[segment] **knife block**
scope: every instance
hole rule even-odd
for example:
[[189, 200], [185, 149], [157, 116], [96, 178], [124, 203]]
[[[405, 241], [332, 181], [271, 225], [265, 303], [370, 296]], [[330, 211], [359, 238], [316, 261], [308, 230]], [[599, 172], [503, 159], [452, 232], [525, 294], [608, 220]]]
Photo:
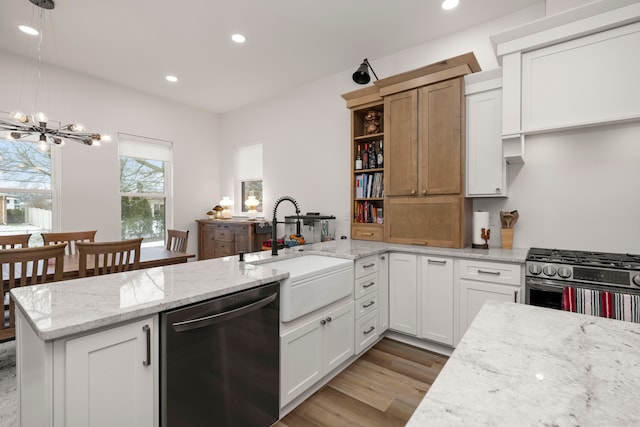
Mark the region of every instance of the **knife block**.
[[513, 241], [514, 229], [512, 228], [507, 229], [502, 227], [501, 232], [502, 249], [512, 249]]

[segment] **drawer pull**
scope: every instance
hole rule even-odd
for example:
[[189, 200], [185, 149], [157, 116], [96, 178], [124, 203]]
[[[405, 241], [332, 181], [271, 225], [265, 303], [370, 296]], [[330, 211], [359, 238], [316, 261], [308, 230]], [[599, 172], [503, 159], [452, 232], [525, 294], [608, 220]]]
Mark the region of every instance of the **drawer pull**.
[[488, 271], [479, 269], [477, 270], [479, 274], [485, 274], [497, 276], [500, 276], [501, 272], [499, 271]]
[[410, 244], [414, 245], [427, 246], [427, 242], [425, 241], [415, 241]]
[[375, 266], [375, 263], [373, 263], [369, 264], [363, 265], [363, 268], [370, 268]]
[[517, 303], [518, 301], [518, 291], [516, 291], [518, 290], [514, 291], [514, 303]]
[[447, 261], [445, 260], [436, 260], [428, 259], [428, 263], [431, 264], [446, 265]]
[[374, 236], [374, 233], [372, 232], [362, 232], [361, 235], [364, 236]]
[[365, 285], [363, 285], [363, 288], [367, 288], [372, 286], [375, 285], [375, 281], [374, 283], [373, 281]]
[[375, 327], [373, 326], [371, 326], [369, 330], [365, 331], [362, 332], [364, 333], [362, 334], [367, 335], [375, 330]]
[[363, 306], [361, 307], [366, 308], [370, 307], [375, 304], [375, 302], [374, 301], [370, 301], [369, 303], [363, 305]]

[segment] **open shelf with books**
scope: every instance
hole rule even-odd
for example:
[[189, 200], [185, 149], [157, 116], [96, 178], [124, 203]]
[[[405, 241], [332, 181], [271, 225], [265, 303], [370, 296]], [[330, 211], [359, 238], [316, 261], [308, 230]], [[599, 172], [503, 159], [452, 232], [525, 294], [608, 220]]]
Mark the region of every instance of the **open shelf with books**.
[[342, 95], [351, 111], [351, 187], [352, 208], [351, 217], [351, 235], [353, 239], [383, 241], [384, 225], [384, 128], [383, 120], [384, 114], [384, 102], [374, 86]]

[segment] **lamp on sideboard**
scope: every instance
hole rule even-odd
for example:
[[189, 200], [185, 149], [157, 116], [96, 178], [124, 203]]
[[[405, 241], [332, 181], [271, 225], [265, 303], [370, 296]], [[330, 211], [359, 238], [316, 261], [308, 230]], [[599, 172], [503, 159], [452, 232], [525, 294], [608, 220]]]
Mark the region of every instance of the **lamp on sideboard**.
[[223, 199], [219, 202], [220, 206], [222, 206], [223, 207], [222, 214], [223, 219], [231, 219], [232, 217], [232, 213], [231, 208], [233, 205], [233, 201], [227, 196], [223, 196]]
[[247, 199], [244, 203], [248, 210], [247, 212], [249, 220], [255, 220], [257, 216], [257, 212], [256, 208], [260, 203], [255, 196], [253, 191], [251, 191]]

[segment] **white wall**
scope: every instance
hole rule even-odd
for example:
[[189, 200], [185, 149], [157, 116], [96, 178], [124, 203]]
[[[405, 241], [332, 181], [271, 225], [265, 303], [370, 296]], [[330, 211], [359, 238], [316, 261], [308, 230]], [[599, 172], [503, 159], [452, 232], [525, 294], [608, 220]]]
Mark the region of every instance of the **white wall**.
[[[215, 205], [220, 198], [219, 170], [220, 160], [218, 149], [219, 131], [218, 117], [211, 113], [179, 105], [169, 101], [76, 73], [53, 67], [45, 67], [44, 71], [46, 86], [42, 88], [40, 109], [45, 111], [51, 120], [84, 123], [87, 129], [111, 134], [115, 141], [98, 147], [89, 147], [69, 142], [60, 150], [61, 166], [59, 231], [98, 229], [97, 240], [120, 240], [119, 164], [117, 150], [117, 136], [119, 132], [172, 141], [174, 161], [174, 228], [190, 230], [189, 252], [196, 252], [196, 219], [206, 217], [205, 213]], [[35, 83], [30, 72], [26, 73], [24, 90], [21, 97], [20, 90], [24, 70], [34, 70], [37, 66], [29, 60], [0, 51], [0, 111], [11, 111], [19, 108], [30, 112], [35, 98], [33, 90]]]
[[[363, 87], [352, 82], [351, 76], [361, 59], [356, 57], [352, 68], [262, 102], [223, 115], [221, 119], [222, 158], [233, 155], [234, 146], [258, 140], [264, 144], [264, 214], [270, 220], [274, 201], [283, 194], [296, 198], [303, 212], [318, 212], [336, 215], [338, 222], [336, 235], [349, 235], [350, 188], [349, 111], [340, 95]], [[544, 16], [544, 2], [515, 14], [382, 58], [368, 58], [379, 78], [383, 78], [468, 52], [474, 52], [483, 70], [497, 68], [498, 64], [489, 39], [494, 34]], [[223, 194], [233, 194], [233, 161], [222, 164]], [[282, 204], [279, 210], [279, 219], [294, 212], [292, 207]]]
[[500, 246], [499, 227], [499, 211], [519, 210], [520, 218], [514, 230], [514, 247], [543, 247], [628, 253], [640, 253], [640, 193], [637, 188], [638, 184], [640, 157], [640, 122], [631, 123], [528, 136], [525, 143], [525, 165], [509, 165], [508, 175], [509, 199], [475, 199], [473, 208], [490, 212], [492, 235], [490, 245]]

